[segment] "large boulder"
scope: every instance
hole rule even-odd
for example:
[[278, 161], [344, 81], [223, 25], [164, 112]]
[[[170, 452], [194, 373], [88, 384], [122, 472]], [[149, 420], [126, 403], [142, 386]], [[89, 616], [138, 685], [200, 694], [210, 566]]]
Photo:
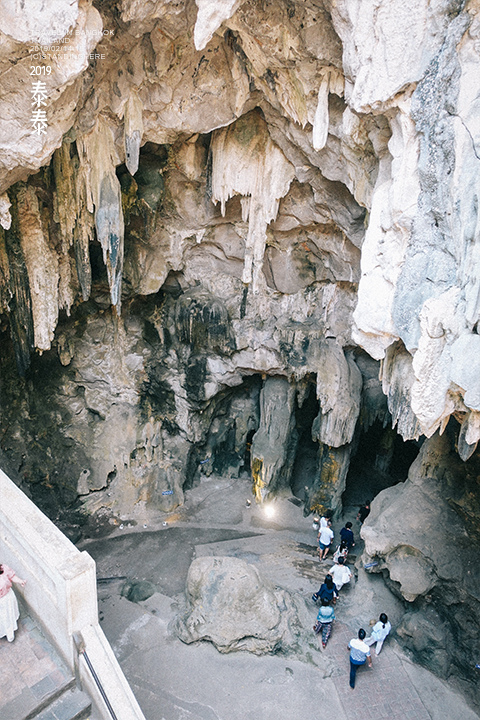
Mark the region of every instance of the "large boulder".
[[292, 645], [293, 636], [289, 626], [299, 621], [292, 600], [286, 591], [273, 589], [260, 575], [255, 567], [238, 558], [230, 557], [201, 557], [193, 561], [188, 572], [186, 588], [188, 611], [183, 617], [177, 618], [175, 629], [180, 639], [186, 643], [204, 640], [211, 641], [220, 652], [225, 653], [237, 650], [246, 650], [258, 655], [276, 652]]

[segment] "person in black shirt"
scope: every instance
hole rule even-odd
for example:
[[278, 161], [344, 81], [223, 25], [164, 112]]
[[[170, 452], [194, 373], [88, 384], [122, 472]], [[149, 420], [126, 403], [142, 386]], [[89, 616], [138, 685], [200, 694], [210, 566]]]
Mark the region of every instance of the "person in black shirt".
[[370, 502], [366, 501], [363, 506], [361, 506], [358, 513], [357, 518], [360, 522], [361, 523], [363, 523], [370, 512]]

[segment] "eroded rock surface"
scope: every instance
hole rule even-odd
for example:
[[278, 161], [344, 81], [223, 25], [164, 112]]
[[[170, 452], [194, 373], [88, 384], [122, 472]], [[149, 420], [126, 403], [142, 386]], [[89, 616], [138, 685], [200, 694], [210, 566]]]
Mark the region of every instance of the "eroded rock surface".
[[240, 650], [246, 650], [258, 655], [291, 649], [295, 643], [294, 632], [299, 630], [299, 622], [294, 605], [287, 591], [273, 589], [260, 575], [255, 567], [238, 558], [230, 557], [202, 557], [193, 561], [188, 572], [186, 588], [188, 607], [186, 615], [176, 620], [176, 632], [182, 641], [188, 643], [203, 640], [211, 641], [219, 651], [224, 653]]
[[478, 530], [479, 506], [478, 456], [470, 466], [460, 461], [453, 445], [451, 433], [447, 431], [442, 437], [436, 435], [425, 442], [419, 456], [412, 466], [406, 482], [381, 492], [372, 503], [371, 513], [363, 525], [361, 534], [365, 542], [364, 563], [376, 563], [370, 571], [383, 573], [395, 591], [408, 602], [406, 615], [397, 630], [405, 645], [426, 665], [445, 677], [455, 677], [459, 667], [463, 684], [475, 683], [475, 668], [479, 638], [480, 616], [480, 583], [476, 567], [480, 541]]

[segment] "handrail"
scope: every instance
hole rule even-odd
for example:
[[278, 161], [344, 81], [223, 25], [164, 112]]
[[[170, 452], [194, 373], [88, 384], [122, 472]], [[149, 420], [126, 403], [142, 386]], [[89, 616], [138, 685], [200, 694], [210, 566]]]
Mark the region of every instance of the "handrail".
[[113, 720], [118, 720], [118, 719], [112, 707], [103, 687], [101, 682], [96, 673], [85, 649], [79, 654], [82, 654], [91, 673], [93, 678], [104, 701], [108, 709]]
[[113, 720], [118, 720], [116, 713], [113, 709], [102, 684], [96, 672], [86, 651], [86, 645], [82, 633], [78, 632], [73, 634], [73, 639], [80, 657], [81, 654], [84, 658], [102, 698], [103, 699], [110, 714]]

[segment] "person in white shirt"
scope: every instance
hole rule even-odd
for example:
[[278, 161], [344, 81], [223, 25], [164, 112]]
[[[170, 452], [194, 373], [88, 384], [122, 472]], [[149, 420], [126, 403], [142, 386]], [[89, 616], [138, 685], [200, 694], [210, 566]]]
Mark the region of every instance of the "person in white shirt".
[[326, 526], [320, 528], [317, 538], [318, 538], [319, 548], [319, 555], [320, 561], [326, 558], [330, 548], [334, 535], [334, 534], [331, 528], [331, 523], [329, 520]]
[[330, 575], [331, 575], [338, 590], [340, 590], [346, 583], [350, 582], [351, 576], [352, 578], [352, 573], [349, 567], [345, 565], [345, 561], [344, 557], [338, 557], [338, 564], [335, 564], [329, 571]]
[[[391, 631], [391, 624], [388, 620], [388, 616], [384, 613], [381, 613], [379, 617], [379, 621], [375, 624], [372, 630], [371, 636], [364, 641], [369, 647], [375, 643], [376, 643], [375, 651], [377, 656], [380, 653], [385, 639]], [[337, 581], [335, 579], [335, 584], [337, 585], [337, 589], [339, 589]]]
[[326, 510], [325, 515], [320, 518], [320, 529], [329, 526], [330, 523], [331, 525], [331, 520], [333, 515], [333, 511], [331, 509], [327, 509], [329, 510]]
[[372, 668], [372, 663], [369, 646], [364, 641], [366, 634], [364, 629], [360, 628], [358, 632], [358, 637], [351, 640], [348, 646], [350, 653], [350, 678], [349, 683], [351, 688], [354, 689], [355, 685], [356, 673], [358, 666], [363, 665], [367, 662], [369, 667]]

